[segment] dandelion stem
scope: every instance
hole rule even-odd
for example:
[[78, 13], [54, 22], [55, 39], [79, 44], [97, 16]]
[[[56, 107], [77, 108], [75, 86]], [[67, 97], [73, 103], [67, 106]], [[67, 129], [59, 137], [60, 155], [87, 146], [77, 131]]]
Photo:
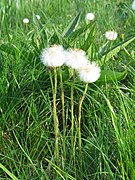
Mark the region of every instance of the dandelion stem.
[[54, 124], [55, 138], [55, 151], [56, 161], [58, 165], [59, 155], [59, 148], [58, 144], [59, 138], [59, 126], [58, 128], [59, 124], [59, 123], [57, 115], [56, 101], [57, 87], [57, 77], [56, 66], [54, 69], [54, 91], [53, 95], [54, 93], [53, 97], [53, 101], [54, 115]]
[[74, 152], [74, 97], [73, 99], [74, 93], [74, 85], [75, 81], [74, 83], [75, 79], [75, 71], [73, 70], [72, 84], [71, 89], [71, 144], [72, 152]]
[[81, 140], [81, 119], [82, 105], [84, 98], [85, 98], [88, 87], [88, 83], [86, 83], [84, 93], [83, 91], [83, 96], [81, 98], [79, 102], [79, 107], [78, 122], [78, 137], [79, 149], [80, 161], [82, 167], [82, 158], [81, 143], [82, 143]]
[[50, 81], [51, 81], [52, 91], [54, 94], [54, 88], [52, 76], [51, 70], [49, 69]]
[[62, 112], [63, 126], [63, 145], [62, 143], [63, 147], [63, 157], [64, 161], [66, 157], [66, 148], [65, 144], [66, 136], [65, 138], [66, 133], [66, 129], [65, 114], [64, 99], [64, 91], [63, 84], [62, 71], [60, 66], [59, 70], [60, 74], [60, 79], [61, 93], [62, 108]]
[[58, 129], [59, 123], [57, 115], [57, 109], [56, 102], [57, 86], [57, 76], [56, 67], [54, 67], [54, 85], [53, 83], [51, 71], [49, 71], [50, 73], [50, 79], [52, 87], [53, 95], [53, 109], [54, 125], [55, 141], [55, 152], [54, 152], [56, 160], [57, 165], [58, 165], [59, 157], [59, 148], [58, 144], [59, 138], [59, 127]]

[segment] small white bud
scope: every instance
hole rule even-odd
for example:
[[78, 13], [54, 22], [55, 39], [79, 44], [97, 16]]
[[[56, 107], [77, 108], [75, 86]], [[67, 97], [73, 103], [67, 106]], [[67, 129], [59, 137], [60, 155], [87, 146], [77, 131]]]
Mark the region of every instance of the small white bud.
[[89, 13], [87, 14], [86, 15], [86, 20], [90, 21], [94, 20], [95, 16], [94, 13]]
[[105, 33], [105, 37], [109, 40], [115, 40], [117, 37], [118, 33], [114, 31], [108, 31]]
[[23, 21], [24, 24], [28, 24], [29, 23], [29, 19], [28, 18], [24, 18]]

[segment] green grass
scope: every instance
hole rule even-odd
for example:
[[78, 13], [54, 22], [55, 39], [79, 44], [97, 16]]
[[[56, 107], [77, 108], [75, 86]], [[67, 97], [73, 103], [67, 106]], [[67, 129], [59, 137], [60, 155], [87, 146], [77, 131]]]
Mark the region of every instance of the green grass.
[[[97, 1], [81, 0], [57, 0], [53, 1], [49, 0], [31, 0], [24, 1], [20, 0], [17, 9], [15, 1], [0, 0], [0, 20], [1, 24], [0, 35], [0, 179], [25, 179], [32, 180], [37, 179], [46, 180], [55, 179], [76, 180], [81, 179], [110, 180], [118, 179], [122, 180], [135, 179], [135, 161], [134, 157], [135, 147], [135, 118], [134, 111], [135, 107], [134, 103], [135, 95], [135, 54], [134, 47], [135, 43], [134, 36], [135, 12], [131, 10], [131, 0], [114, 0], [113, 2], [104, 0]], [[60, 44], [67, 48], [81, 48], [85, 50], [90, 60], [95, 60], [101, 67], [101, 78], [95, 83], [89, 85], [87, 93], [82, 105], [81, 130], [81, 141], [82, 159], [80, 160], [79, 146], [78, 141], [78, 107], [79, 99], [82, 97], [85, 86], [75, 75], [74, 94], [74, 118], [72, 119], [71, 114], [71, 102], [72, 72], [62, 66], [65, 108], [65, 122], [63, 127], [63, 109], [61, 102], [60, 76], [58, 72], [57, 107], [57, 113], [59, 120], [59, 162], [56, 163], [54, 152], [55, 142], [55, 137], [53, 119], [53, 94], [48, 69], [41, 63], [40, 54], [42, 49], [53, 44]], [[119, 33], [116, 41], [110, 42], [105, 46], [107, 41], [103, 33], [111, 29], [115, 30]], [[89, 25], [86, 25], [85, 16], [89, 12], [95, 12], [96, 20]], [[75, 30], [70, 29], [71, 35], [66, 34], [73, 20], [78, 15]], [[22, 21], [26, 17], [30, 19], [29, 24], [24, 25]], [[74, 119], [74, 132], [71, 133], [71, 126]], [[39, 14], [41, 18], [39, 21], [35, 18], [35, 14]], [[133, 41], [124, 46], [124, 42], [130, 39]], [[124, 39], [121, 38], [121, 34], [124, 34]], [[123, 46], [119, 46], [122, 42]], [[65, 144], [65, 149], [62, 148]]]

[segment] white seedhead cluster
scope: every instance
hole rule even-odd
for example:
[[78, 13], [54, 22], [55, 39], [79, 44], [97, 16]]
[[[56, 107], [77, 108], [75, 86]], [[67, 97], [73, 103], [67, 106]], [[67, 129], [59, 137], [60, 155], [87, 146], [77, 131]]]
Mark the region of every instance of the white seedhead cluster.
[[79, 49], [74, 49], [64, 50], [64, 48], [60, 45], [53, 45], [53, 46], [43, 49], [41, 55], [41, 60], [44, 65], [48, 67], [58, 67], [64, 65], [68, 66], [68, 67], [76, 70], [77, 71], [81, 81], [85, 82], [86, 83], [90, 83], [94, 82], [98, 80], [100, 76], [100, 69], [95, 62], [90, 63], [88, 59], [87, 58], [86, 54], [83, 50]]

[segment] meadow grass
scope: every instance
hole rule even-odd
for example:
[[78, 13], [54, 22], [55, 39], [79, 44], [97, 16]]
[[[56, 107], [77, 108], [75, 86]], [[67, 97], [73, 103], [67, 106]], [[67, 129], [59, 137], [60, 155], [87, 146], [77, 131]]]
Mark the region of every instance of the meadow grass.
[[[131, 10], [131, 1], [117, 0], [112, 1], [100, 0], [90, 1], [74, 0], [33, 0], [19, 1], [0, 0], [0, 20], [1, 24], [0, 35], [0, 179], [33, 179], [49, 180], [51, 179], [80, 180], [85, 179], [106, 180], [123, 179], [121, 180], [135, 179], [135, 162], [134, 158], [135, 148], [135, 106], [134, 102], [135, 98], [135, 60], [134, 41], [118, 48], [114, 49], [118, 44], [126, 42], [129, 39], [135, 37], [134, 27], [135, 23], [135, 12]], [[85, 50], [90, 60], [95, 60], [101, 67], [101, 78], [95, 83], [89, 84], [85, 98], [81, 105], [81, 116], [80, 127], [78, 124], [78, 111], [79, 101], [83, 94], [85, 86], [71, 70], [64, 67], [57, 69], [57, 95], [56, 100], [57, 110], [57, 114], [59, 121], [58, 134], [59, 132], [57, 163], [55, 157], [55, 138], [53, 118], [53, 93], [48, 69], [41, 63], [40, 56], [42, 49], [53, 44], [60, 44], [66, 48], [81, 48]], [[118, 32], [118, 38], [114, 41], [108, 43], [103, 33], [111, 29]], [[80, 34], [73, 31], [68, 36], [70, 24], [77, 15], [79, 17], [76, 24], [76, 29], [85, 27]], [[86, 24], [85, 15], [89, 12], [95, 13], [96, 20], [89, 25]], [[23, 23], [23, 18], [27, 18], [31, 21], [27, 24]], [[35, 16], [37, 13], [42, 18], [38, 21]], [[112, 49], [112, 56], [105, 54]], [[78, 127], [81, 134], [78, 140]], [[80, 155], [80, 145], [81, 147], [81, 158]], [[51, 77], [54, 78], [53, 72]]]

